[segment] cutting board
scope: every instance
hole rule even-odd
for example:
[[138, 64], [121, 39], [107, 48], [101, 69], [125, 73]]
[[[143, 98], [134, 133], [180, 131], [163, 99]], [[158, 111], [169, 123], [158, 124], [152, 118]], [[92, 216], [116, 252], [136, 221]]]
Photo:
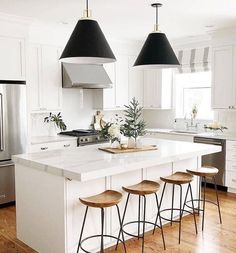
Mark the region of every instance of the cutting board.
[[100, 148], [98, 149], [100, 150], [114, 154], [129, 153], [134, 152], [138, 152], [147, 151], [156, 150], [158, 149], [156, 145], [151, 145], [147, 146], [143, 146], [142, 148], [125, 148], [127, 149], [112, 148], [108, 147]]

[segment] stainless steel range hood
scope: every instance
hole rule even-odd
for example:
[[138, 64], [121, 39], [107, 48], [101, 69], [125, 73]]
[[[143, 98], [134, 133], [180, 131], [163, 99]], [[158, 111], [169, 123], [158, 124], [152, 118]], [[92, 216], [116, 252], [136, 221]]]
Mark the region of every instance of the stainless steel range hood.
[[62, 66], [62, 87], [65, 88], [75, 88], [94, 89], [112, 88], [112, 83], [110, 79], [103, 66], [101, 65], [89, 65], [79, 64], [63, 63]]

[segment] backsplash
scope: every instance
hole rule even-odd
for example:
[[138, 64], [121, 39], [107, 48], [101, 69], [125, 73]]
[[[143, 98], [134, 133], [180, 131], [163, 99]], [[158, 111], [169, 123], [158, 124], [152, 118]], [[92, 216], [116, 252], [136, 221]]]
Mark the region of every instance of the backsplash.
[[[63, 110], [61, 111], [62, 115], [64, 121], [67, 126], [67, 130], [79, 129], [80, 128], [84, 129], [91, 128], [94, 121], [94, 116], [97, 110], [93, 109], [93, 96], [92, 94], [93, 90], [89, 90], [83, 89], [83, 95], [81, 94], [81, 90], [77, 89], [63, 89]], [[31, 114], [31, 136], [48, 136], [48, 131], [49, 125], [44, 122], [44, 117], [48, 116], [48, 113], [39, 113], [35, 114]], [[111, 121], [115, 116], [115, 114], [123, 115], [122, 111], [103, 111], [105, 121]]]

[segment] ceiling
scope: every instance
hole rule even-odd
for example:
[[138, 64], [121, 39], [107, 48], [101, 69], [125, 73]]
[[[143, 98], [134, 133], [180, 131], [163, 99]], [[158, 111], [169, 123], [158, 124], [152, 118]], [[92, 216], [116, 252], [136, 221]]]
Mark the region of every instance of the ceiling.
[[[190, 37], [204, 34], [208, 31], [226, 27], [231, 27], [236, 26], [236, 0], [228, 0], [224, 2], [217, 0], [162, 0], [163, 6], [160, 11], [160, 29], [165, 32], [169, 38], [173, 39], [185, 37]], [[140, 40], [145, 38], [147, 34], [153, 30], [154, 18], [154, 9], [149, 6], [154, 1], [146, 0], [90, 0], [90, 9], [92, 9], [93, 18], [97, 19], [106, 35], [117, 39], [136, 39]], [[83, 12], [85, 0], [0, 0], [0, 12], [32, 18], [36, 21], [54, 23], [74, 26], [76, 21], [80, 18]]]

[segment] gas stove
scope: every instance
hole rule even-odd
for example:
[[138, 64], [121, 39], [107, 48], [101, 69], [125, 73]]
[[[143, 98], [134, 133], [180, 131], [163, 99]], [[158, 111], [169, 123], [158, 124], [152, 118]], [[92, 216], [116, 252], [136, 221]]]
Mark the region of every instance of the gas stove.
[[62, 132], [59, 134], [64, 135], [78, 137], [77, 140], [77, 146], [82, 146], [94, 144], [103, 143], [108, 142], [108, 140], [100, 136], [100, 132], [96, 130], [88, 129], [77, 129], [75, 130]]

